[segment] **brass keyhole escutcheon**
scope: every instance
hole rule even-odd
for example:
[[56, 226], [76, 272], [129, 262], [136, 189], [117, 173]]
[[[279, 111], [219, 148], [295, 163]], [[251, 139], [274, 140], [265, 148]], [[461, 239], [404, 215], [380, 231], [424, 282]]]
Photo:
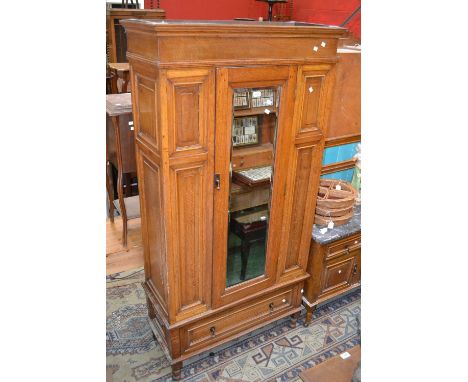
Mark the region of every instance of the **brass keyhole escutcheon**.
[[273, 312], [274, 308], [274, 303], [270, 303], [269, 306], [270, 312]]
[[210, 332], [212, 336], [215, 336], [215, 330], [216, 330], [214, 326], [210, 328]]

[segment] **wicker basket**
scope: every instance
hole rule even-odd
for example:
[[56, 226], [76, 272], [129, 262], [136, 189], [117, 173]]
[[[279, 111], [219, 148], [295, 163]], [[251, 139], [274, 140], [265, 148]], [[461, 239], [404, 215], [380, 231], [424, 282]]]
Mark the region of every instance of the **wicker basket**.
[[333, 209], [329, 208], [325, 208], [317, 206], [316, 209], [316, 214], [319, 215], [329, 217], [338, 217], [346, 215], [351, 212], [353, 211], [353, 206], [342, 208]]
[[318, 225], [325, 226], [326, 226], [332, 221], [334, 224], [334, 226], [338, 226], [343, 225], [350, 221], [353, 215], [353, 211], [343, 216], [335, 217], [327, 217], [315, 214], [315, 218], [314, 223]]
[[[318, 225], [326, 225], [331, 222], [336, 226], [342, 225], [348, 222], [353, 217], [353, 206], [354, 206], [357, 194], [356, 190], [348, 182], [334, 179], [321, 179], [318, 193], [316, 210], [314, 223]], [[338, 184], [341, 189], [335, 189]]]

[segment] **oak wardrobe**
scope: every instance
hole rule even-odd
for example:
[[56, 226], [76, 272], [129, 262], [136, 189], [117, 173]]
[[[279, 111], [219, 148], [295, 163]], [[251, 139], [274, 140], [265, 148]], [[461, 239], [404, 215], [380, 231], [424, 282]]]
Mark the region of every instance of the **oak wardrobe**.
[[152, 330], [171, 360], [174, 378], [179, 378], [183, 360], [291, 314], [291, 325], [295, 324], [301, 305], [301, 296], [304, 280], [309, 276], [306, 271], [324, 143], [334, 82], [338, 38], [347, 31], [342, 28], [294, 22], [174, 21], [124, 20], [128, 46], [127, 57], [130, 65], [138, 176], [140, 188], [142, 227], [145, 262], [145, 288]]

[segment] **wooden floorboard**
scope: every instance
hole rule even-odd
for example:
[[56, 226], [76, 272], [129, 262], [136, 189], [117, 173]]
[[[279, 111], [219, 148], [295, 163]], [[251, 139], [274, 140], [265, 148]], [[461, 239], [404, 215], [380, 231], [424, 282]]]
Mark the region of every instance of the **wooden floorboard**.
[[120, 217], [116, 217], [113, 224], [107, 218], [106, 227], [106, 274], [111, 274], [141, 267], [144, 265], [144, 260], [141, 233], [141, 218], [132, 219], [128, 221], [128, 249], [124, 250], [122, 243], [122, 221]]

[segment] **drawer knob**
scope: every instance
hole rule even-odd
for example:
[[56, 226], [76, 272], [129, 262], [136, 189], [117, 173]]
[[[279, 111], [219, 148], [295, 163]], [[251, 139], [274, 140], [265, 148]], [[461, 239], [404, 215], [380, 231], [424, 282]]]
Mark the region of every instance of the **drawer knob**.
[[210, 328], [210, 330], [211, 336], [215, 336], [216, 332], [215, 334], [215, 330], [216, 330], [214, 326]]
[[354, 243], [354, 244], [358, 244], [358, 243], [357, 239]]
[[341, 268], [338, 272], [338, 274], [341, 274], [342, 272]]
[[286, 299], [282, 299], [282, 303], [286, 303]]
[[313, 88], [311, 85], [308, 89], [309, 93], [312, 93], [314, 89]]
[[273, 312], [274, 308], [274, 303], [270, 303], [269, 306], [270, 312]]

